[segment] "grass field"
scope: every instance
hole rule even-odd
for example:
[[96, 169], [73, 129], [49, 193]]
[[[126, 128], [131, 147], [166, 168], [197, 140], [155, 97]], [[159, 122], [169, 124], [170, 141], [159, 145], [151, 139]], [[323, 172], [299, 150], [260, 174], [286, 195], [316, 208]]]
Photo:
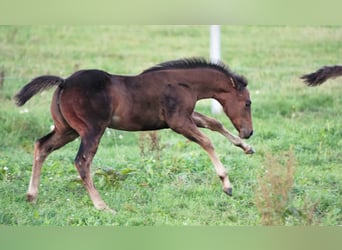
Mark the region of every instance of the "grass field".
[[[249, 81], [249, 88], [253, 104], [252, 109], [255, 134], [247, 141], [257, 150], [255, 155], [246, 155], [219, 134], [203, 130], [212, 140], [220, 158], [228, 170], [234, 187], [234, 197], [227, 197], [221, 190], [221, 185], [207, 155], [199, 146], [168, 130], [158, 131], [157, 147], [151, 148], [148, 133], [136, 133], [110, 130], [106, 131], [93, 163], [94, 182], [107, 204], [119, 212], [114, 216], [108, 213], [96, 211], [80, 181], [73, 163], [79, 144], [78, 139], [50, 155], [43, 168], [38, 202], [32, 206], [24, 200], [30, 176], [33, 153], [33, 142], [50, 131], [52, 120], [49, 112], [52, 90], [36, 96], [21, 108], [15, 106], [12, 97], [21, 87], [34, 77], [45, 74], [52, 74], [66, 77], [77, 69], [96, 68], [119, 74], [137, 74], [146, 68], [163, 61], [193, 56], [209, 57], [209, 26], [0, 26], [0, 70], [3, 74], [0, 89], [0, 225], [259, 225], [341, 225], [342, 159], [342, 78], [331, 80], [319, 87], [309, 88], [300, 81], [299, 76], [314, 71], [322, 65], [342, 64], [342, 27], [299, 27], [221, 26], [221, 52], [223, 61], [235, 72], [245, 75]], [[200, 101], [196, 109], [210, 116], [210, 101]], [[231, 131], [236, 132], [227, 118], [223, 114], [215, 116]]]

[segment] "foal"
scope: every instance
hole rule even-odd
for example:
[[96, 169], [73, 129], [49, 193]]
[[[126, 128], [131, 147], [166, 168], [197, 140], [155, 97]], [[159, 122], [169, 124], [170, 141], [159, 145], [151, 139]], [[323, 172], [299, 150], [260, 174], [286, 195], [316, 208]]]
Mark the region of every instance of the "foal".
[[[166, 62], [150, 68], [135, 76], [127, 76], [113, 75], [100, 70], [83, 70], [76, 72], [66, 79], [56, 76], [45, 75], [34, 79], [20, 90], [15, 97], [17, 105], [21, 106], [27, 102], [32, 96], [45, 89], [56, 86], [51, 105], [51, 112], [54, 123], [54, 130], [45, 136], [36, 141], [35, 146], [32, 173], [27, 194], [28, 201], [33, 202], [37, 200], [40, 174], [43, 162], [50, 153], [78, 137], [82, 138], [81, 143], [75, 159], [75, 165], [95, 207], [101, 210], [111, 210], [101, 198], [93, 183], [90, 168], [101, 138], [107, 127], [120, 130], [133, 131], [155, 130], [169, 128], [198, 144], [207, 152], [221, 180], [224, 192], [231, 196], [232, 188], [226, 170], [214, 151], [214, 147], [208, 137], [201, 133], [198, 127], [206, 128], [217, 131], [226, 137], [235, 145], [242, 148], [246, 153], [253, 153], [253, 149], [239, 138], [248, 138], [253, 134], [251, 114], [251, 102], [245, 78], [233, 73], [222, 62], [216, 63], [208, 62], [200, 58], [186, 59]], [[220, 102], [225, 113], [239, 132], [239, 137], [233, 135], [223, 127], [221, 123], [194, 111], [195, 105], [199, 99], [213, 98]]]

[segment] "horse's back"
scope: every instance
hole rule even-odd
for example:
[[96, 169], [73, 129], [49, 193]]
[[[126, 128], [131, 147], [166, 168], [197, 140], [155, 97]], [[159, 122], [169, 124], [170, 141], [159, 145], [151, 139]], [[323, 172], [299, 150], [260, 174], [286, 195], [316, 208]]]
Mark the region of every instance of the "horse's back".
[[89, 69], [87, 70], [81, 70], [74, 73], [66, 79], [65, 83], [66, 87], [70, 87], [73, 86], [77, 87], [81, 87], [85, 89], [90, 89], [92, 90], [101, 89], [105, 86], [109, 84], [111, 80], [111, 74], [108, 73], [104, 71], [95, 69]]

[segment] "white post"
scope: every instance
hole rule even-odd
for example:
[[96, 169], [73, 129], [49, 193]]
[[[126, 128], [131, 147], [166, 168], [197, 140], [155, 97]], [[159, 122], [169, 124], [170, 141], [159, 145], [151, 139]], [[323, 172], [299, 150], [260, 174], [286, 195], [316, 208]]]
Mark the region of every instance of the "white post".
[[[212, 62], [216, 62], [220, 60], [221, 59], [220, 52], [220, 26], [218, 25], [210, 25], [210, 59]], [[217, 101], [213, 99], [212, 98], [211, 109], [212, 113], [216, 114], [221, 113], [222, 109], [222, 108], [221, 104]]]

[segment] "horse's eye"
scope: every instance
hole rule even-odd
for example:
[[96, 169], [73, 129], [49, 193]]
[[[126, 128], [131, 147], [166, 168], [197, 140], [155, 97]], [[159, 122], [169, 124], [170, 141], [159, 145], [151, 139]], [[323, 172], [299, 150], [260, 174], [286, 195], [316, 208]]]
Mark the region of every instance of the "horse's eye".
[[251, 105], [251, 101], [250, 100], [246, 101], [245, 106], [245, 107], [249, 108]]

